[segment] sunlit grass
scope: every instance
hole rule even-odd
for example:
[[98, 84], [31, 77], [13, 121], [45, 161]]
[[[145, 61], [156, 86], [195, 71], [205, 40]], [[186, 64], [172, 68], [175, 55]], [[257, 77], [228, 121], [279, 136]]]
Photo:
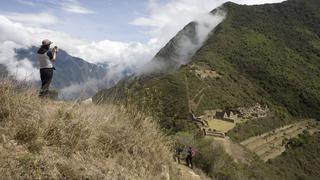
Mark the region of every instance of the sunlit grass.
[[134, 110], [112, 105], [101, 105], [58, 102], [38, 98], [36, 91], [28, 90], [19, 91], [11, 82], [1, 82], [0, 87], [0, 175], [9, 179], [130, 179], [160, 179], [173, 172], [171, 148], [171, 142], [166, 136], [162, 134], [155, 121]]

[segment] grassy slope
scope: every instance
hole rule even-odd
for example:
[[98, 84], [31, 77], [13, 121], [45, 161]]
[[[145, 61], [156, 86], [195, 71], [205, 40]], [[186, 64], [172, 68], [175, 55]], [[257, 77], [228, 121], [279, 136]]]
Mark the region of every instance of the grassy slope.
[[210, 176], [219, 179], [235, 180], [248, 179], [257, 180], [255, 179], [264, 180], [281, 180], [288, 179], [293, 180], [306, 179], [314, 180], [319, 179], [320, 175], [319, 171], [320, 155], [320, 133], [315, 133], [317, 134], [297, 138], [300, 143], [293, 148], [288, 149], [285, 153], [278, 157], [265, 163], [256, 157], [254, 159], [249, 165], [234, 162], [225, 152], [225, 151], [218, 147], [208, 145], [209, 142], [203, 141], [197, 141], [197, 145], [194, 146], [201, 150], [195, 160], [195, 164]]
[[[186, 85], [189, 84], [189, 95], [194, 95], [203, 87], [210, 86], [204, 90], [204, 99], [200, 103], [198, 109], [193, 109], [197, 114], [201, 114], [203, 110], [251, 105], [257, 102], [268, 105], [272, 111], [271, 115], [267, 118], [256, 120], [237, 126], [229, 135], [235, 140], [239, 141], [273, 129], [295, 120], [296, 117], [318, 117], [320, 108], [320, 47], [320, 16], [319, 12], [320, 4], [319, 0], [290, 0], [281, 4], [254, 6], [242, 6], [231, 3], [226, 3], [225, 7], [228, 12], [228, 16], [216, 29], [213, 36], [209, 38], [205, 44], [192, 58], [189, 66], [193, 64], [214, 70], [220, 74], [222, 78], [200, 80], [186, 67], [182, 67], [177, 71], [165, 76], [137, 78], [132, 81], [122, 81], [119, 85], [112, 89], [101, 92], [95, 97], [97, 101], [101, 97], [107, 98], [112, 97], [116, 100], [124, 100], [129, 103], [138, 103], [142, 109], [149, 111], [159, 117], [163, 126], [173, 132], [194, 129], [185, 121], [189, 118]], [[317, 164], [320, 144], [316, 140], [320, 135], [314, 135], [311, 141], [302, 148], [289, 150], [285, 155], [281, 156], [267, 164], [257, 159], [249, 166], [234, 163], [224, 152], [212, 149], [209, 143], [204, 143], [200, 140], [196, 141], [201, 152], [197, 160], [198, 164], [206, 173], [219, 179], [289, 179], [304, 179], [318, 177], [317, 171]]]
[[303, 179], [314, 180], [319, 179], [320, 175], [319, 169], [320, 167], [320, 132], [312, 136], [303, 137], [299, 137], [302, 143], [295, 147], [286, 151], [283, 155], [269, 162], [267, 166], [273, 167], [273, 172], [283, 179], [289, 179], [294, 180]]
[[12, 84], [1, 81], [0, 88], [0, 174], [7, 179], [112, 179], [160, 179], [165, 173], [174, 174], [171, 157], [170, 142], [160, 131], [155, 123], [138, 113], [133, 113], [123, 108], [110, 105], [102, 106], [56, 102], [38, 99], [36, 94], [32, 92], [19, 92], [13, 88]]
[[[318, 116], [320, 99], [319, 95], [320, 69], [320, 50], [312, 45], [315, 42], [320, 42], [320, 28], [318, 27], [320, 23], [320, 18], [318, 9], [320, 6], [318, 1], [294, 0], [282, 4], [258, 6], [243, 6], [229, 5], [229, 18], [218, 28], [216, 37], [210, 39], [204, 48], [212, 51], [207, 55], [203, 56], [206, 61], [212, 64], [212, 66], [219, 69], [224, 68], [216, 64], [216, 57], [222, 57], [221, 61], [226, 65], [230, 65], [235, 70], [237, 74], [227, 70], [229, 76], [242, 76], [249, 80], [252, 84], [258, 87], [257, 93], [262, 95], [270, 102], [284, 107], [292, 114], [298, 116]], [[245, 84], [240, 82], [241, 85]]]
[[320, 108], [320, 51], [319, 47], [320, 41], [320, 16], [318, 10], [320, 6], [318, 0], [290, 0], [281, 4], [253, 6], [242, 6], [231, 3], [224, 4], [228, 13], [227, 17], [215, 30], [214, 35], [210, 37], [203, 47], [193, 56], [189, 65], [195, 64], [218, 72], [222, 77], [217, 79], [211, 78], [200, 81], [193, 72], [189, 71], [187, 66], [171, 74], [159, 77], [152, 77], [147, 82], [142, 78], [137, 78], [132, 82], [124, 81], [115, 88], [110, 90], [99, 92], [96, 99], [102, 96], [106, 97], [116, 91], [119, 95], [119, 89], [125, 89], [126, 98], [141, 105], [140, 107], [150, 110], [160, 117], [163, 127], [168, 128], [173, 132], [190, 129], [190, 126], [184, 122], [189, 116], [185, 78], [189, 87], [189, 96], [195, 95], [201, 87], [207, 87], [203, 92], [204, 96], [197, 109], [192, 109], [199, 115], [205, 110], [212, 109], [245, 106], [249, 106], [257, 102], [269, 105], [272, 110], [272, 114], [269, 118], [258, 121], [252, 121], [238, 127], [230, 134], [234, 139], [239, 140], [264, 132], [283, 125], [294, 119], [289, 116], [302, 117], [319, 117]]

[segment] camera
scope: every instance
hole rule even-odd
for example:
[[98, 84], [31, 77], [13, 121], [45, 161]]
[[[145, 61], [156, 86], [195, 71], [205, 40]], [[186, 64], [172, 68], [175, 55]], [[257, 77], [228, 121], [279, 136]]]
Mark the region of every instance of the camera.
[[53, 51], [58, 52], [59, 51], [57, 46], [54, 46]]

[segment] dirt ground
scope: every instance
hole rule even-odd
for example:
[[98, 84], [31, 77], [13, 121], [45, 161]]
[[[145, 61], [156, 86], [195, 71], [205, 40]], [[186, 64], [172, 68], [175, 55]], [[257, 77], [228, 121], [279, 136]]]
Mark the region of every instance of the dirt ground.
[[252, 162], [253, 158], [251, 153], [247, 151], [244, 147], [236, 143], [232, 142], [229, 138], [230, 137], [222, 138], [216, 138], [214, 137], [215, 142], [221, 145], [225, 150], [234, 160], [234, 161], [238, 163], [238, 162], [246, 164], [250, 164]]

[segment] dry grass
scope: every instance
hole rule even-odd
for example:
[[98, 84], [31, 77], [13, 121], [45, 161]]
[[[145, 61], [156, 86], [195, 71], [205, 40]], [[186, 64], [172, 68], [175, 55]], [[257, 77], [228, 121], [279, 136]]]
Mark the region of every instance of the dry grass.
[[209, 127], [225, 133], [229, 131], [235, 127], [235, 124], [230, 122], [225, 121], [216, 119], [212, 119], [208, 120]]
[[0, 174], [7, 179], [164, 179], [169, 175], [175, 174], [175, 169], [172, 165], [171, 142], [160, 131], [157, 125], [141, 114], [117, 106], [103, 106], [53, 102], [49, 100], [39, 99], [36, 93], [31, 91], [17, 92], [11, 82], [0, 82]]

